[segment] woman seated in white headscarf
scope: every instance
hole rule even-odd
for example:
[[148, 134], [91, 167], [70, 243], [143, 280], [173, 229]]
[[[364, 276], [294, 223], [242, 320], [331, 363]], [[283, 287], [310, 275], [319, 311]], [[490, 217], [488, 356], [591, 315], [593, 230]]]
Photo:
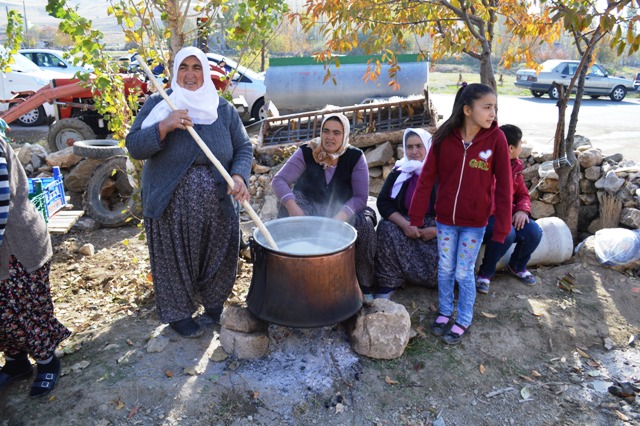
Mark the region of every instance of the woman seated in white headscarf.
[[376, 239], [375, 230], [376, 219], [375, 212], [366, 205], [368, 196], [369, 184], [368, 168], [364, 154], [360, 149], [349, 145], [350, 123], [344, 114], [328, 114], [323, 120], [321, 127], [321, 136], [299, 147], [272, 180], [272, 187], [280, 203], [279, 217], [294, 216], [315, 216], [328, 217], [347, 222], [354, 226], [358, 235], [355, 246], [356, 274], [360, 286], [366, 298], [372, 298], [370, 291], [374, 281], [374, 260]]
[[[183, 337], [199, 337], [203, 332], [200, 323], [195, 321], [193, 315], [202, 303], [206, 316], [218, 323], [225, 300], [230, 294], [235, 281], [240, 239], [238, 203], [249, 199], [247, 186], [253, 159], [252, 146], [236, 109], [224, 99], [219, 97], [211, 78], [208, 60], [202, 51], [194, 47], [185, 47], [177, 53], [173, 66], [170, 97], [178, 109], [174, 112], [158, 93], [151, 96], [138, 114], [126, 139], [126, 145], [132, 157], [145, 161], [142, 178], [142, 192], [143, 212], [158, 314], [161, 321], [167, 323]], [[191, 125], [234, 180], [234, 188], [229, 187], [223, 177], [202, 151], [186, 129]]]
[[405, 130], [403, 138], [404, 157], [396, 162], [395, 167], [385, 181], [377, 200], [377, 207], [382, 219], [377, 228], [377, 250], [375, 260], [375, 273], [378, 286], [375, 298], [389, 298], [397, 288], [409, 284], [437, 288], [437, 266], [438, 258], [434, 210], [435, 188], [431, 196], [431, 204], [425, 216], [423, 226], [419, 228], [411, 225], [408, 216], [408, 211], [417, 182], [431, 146], [431, 135], [425, 130], [417, 128], [410, 128]]

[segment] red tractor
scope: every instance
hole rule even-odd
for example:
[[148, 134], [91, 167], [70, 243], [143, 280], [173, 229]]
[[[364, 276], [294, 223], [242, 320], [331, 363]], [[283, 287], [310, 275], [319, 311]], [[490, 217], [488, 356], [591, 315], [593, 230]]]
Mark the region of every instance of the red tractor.
[[[84, 87], [78, 79], [52, 79], [50, 86], [46, 86], [34, 93], [21, 93], [9, 103], [18, 104], [0, 115], [6, 122], [10, 123], [27, 112], [39, 107], [46, 102], [54, 103], [56, 120], [50, 127], [47, 140], [50, 150], [54, 152], [73, 145], [75, 141], [102, 139], [108, 136], [110, 132], [105, 118], [96, 111], [91, 90]], [[150, 85], [135, 76], [128, 76], [124, 78], [126, 95], [137, 92], [141, 95], [142, 102], [150, 92]], [[217, 90], [225, 90], [230, 83], [221, 69], [212, 64], [211, 69], [211, 77]]]

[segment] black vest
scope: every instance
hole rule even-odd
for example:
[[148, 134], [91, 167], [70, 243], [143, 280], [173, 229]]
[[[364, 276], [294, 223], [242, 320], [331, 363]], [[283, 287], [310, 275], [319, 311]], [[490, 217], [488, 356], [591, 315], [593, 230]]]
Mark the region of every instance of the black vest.
[[351, 182], [351, 177], [353, 170], [363, 153], [360, 149], [353, 147], [348, 147], [344, 154], [339, 157], [335, 172], [329, 184], [326, 184], [324, 168], [313, 159], [312, 148], [308, 145], [301, 145], [301, 149], [303, 153], [305, 164], [305, 170], [295, 184], [294, 189], [303, 193], [308, 200], [313, 202], [322, 204], [326, 206], [341, 206], [352, 197], [353, 193]]

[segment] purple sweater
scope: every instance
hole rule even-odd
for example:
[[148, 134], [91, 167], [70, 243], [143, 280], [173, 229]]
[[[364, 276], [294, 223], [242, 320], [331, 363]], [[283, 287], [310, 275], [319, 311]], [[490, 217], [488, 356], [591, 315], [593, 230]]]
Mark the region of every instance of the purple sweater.
[[[282, 204], [291, 198], [295, 199], [291, 187], [306, 169], [306, 165], [302, 151], [299, 147], [281, 169], [274, 177], [271, 184], [274, 192]], [[366, 206], [369, 188], [369, 179], [368, 168], [365, 157], [363, 154], [353, 170], [351, 180], [353, 195], [343, 206], [342, 211], [350, 217]], [[326, 183], [330, 182], [335, 172], [335, 168], [326, 168], [325, 173]]]

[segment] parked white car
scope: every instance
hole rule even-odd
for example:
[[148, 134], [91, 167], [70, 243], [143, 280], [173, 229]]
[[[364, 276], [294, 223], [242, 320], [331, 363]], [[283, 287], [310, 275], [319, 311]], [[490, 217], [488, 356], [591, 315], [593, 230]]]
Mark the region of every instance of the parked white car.
[[89, 68], [74, 65], [71, 59], [64, 59], [64, 52], [60, 50], [42, 49], [22, 49], [18, 52], [25, 56], [43, 70], [59, 72], [73, 76], [78, 72], [85, 73], [90, 72]]
[[[547, 60], [542, 65], [539, 73], [532, 69], [525, 69], [517, 71], [515, 85], [518, 87], [528, 89], [534, 97], [540, 97], [547, 93], [551, 99], [558, 99], [558, 89], [553, 85], [554, 81], [567, 87], [579, 64], [578, 60]], [[594, 99], [603, 96], [607, 96], [613, 101], [623, 101], [628, 91], [634, 91], [633, 81], [610, 76], [601, 65], [593, 64], [586, 75], [584, 93]]]
[[265, 97], [266, 89], [264, 76], [250, 69], [239, 64], [235, 61], [216, 53], [206, 53], [208, 60], [217, 65], [224, 59], [225, 63], [225, 71], [231, 76], [232, 82], [230, 90], [232, 96], [236, 97], [243, 96], [248, 104], [248, 110], [245, 119], [261, 120], [260, 112], [265, 102]]
[[[14, 53], [13, 58], [14, 62], [10, 64], [11, 71], [7, 72], [2, 71], [2, 78], [0, 78], [0, 99], [9, 100], [16, 97], [15, 92], [27, 92], [31, 91], [35, 92], [45, 86], [49, 85], [51, 80], [55, 78], [69, 78], [68, 74], [63, 74], [51, 71], [42, 70], [31, 61], [19, 53]], [[17, 121], [26, 126], [38, 126], [46, 123], [48, 118], [54, 116], [54, 109], [52, 104], [46, 103], [39, 107], [20, 117]], [[3, 103], [0, 103], [0, 111], [6, 111], [9, 107], [9, 103]]]

